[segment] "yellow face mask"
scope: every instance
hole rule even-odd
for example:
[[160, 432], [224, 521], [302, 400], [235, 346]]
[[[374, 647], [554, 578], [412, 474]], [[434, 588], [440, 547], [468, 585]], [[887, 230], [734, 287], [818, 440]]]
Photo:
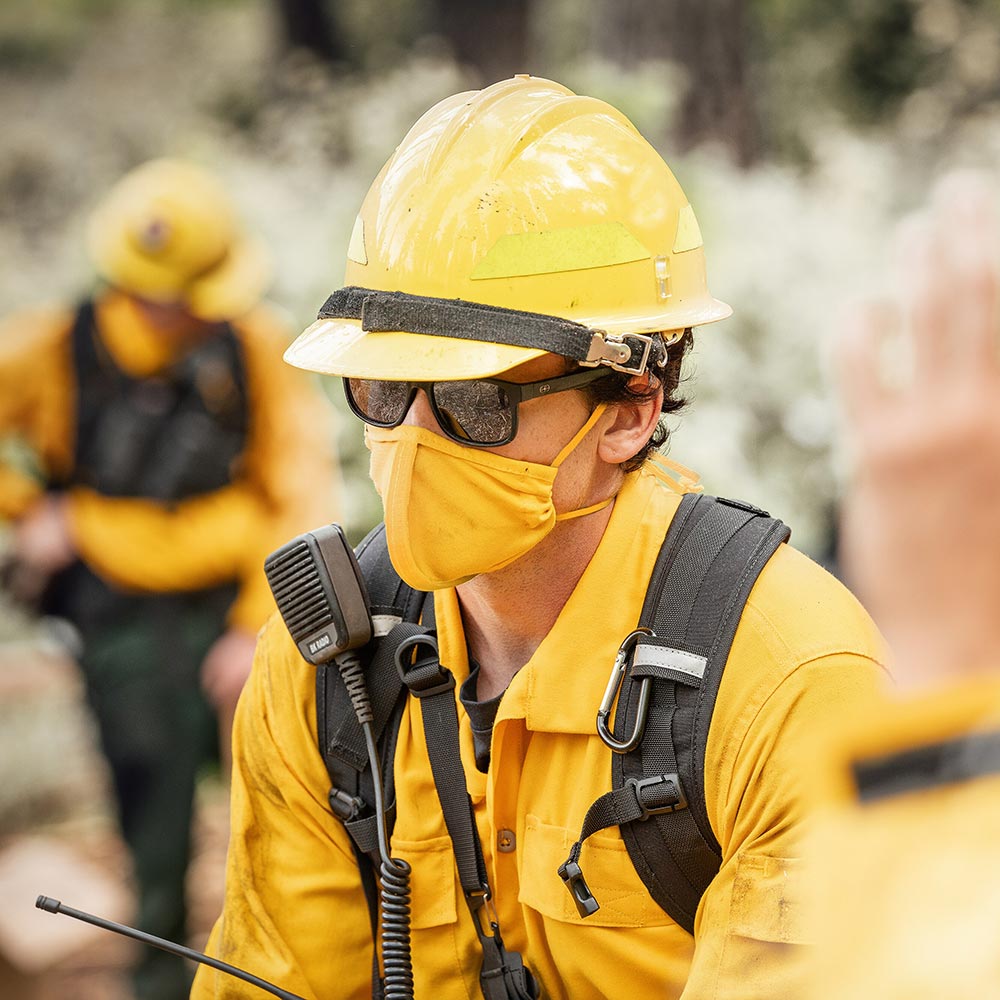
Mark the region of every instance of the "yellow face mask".
[[366, 442], [371, 454], [371, 477], [383, 502], [390, 560], [402, 579], [417, 590], [428, 591], [456, 586], [480, 574], [501, 569], [527, 553], [552, 531], [556, 522], [601, 510], [612, 502], [613, 497], [586, 508], [556, 514], [552, 499], [553, 485], [560, 465], [593, 427], [606, 408], [602, 403], [549, 465], [530, 463], [463, 446], [423, 428], [403, 425], [393, 428], [366, 427]]

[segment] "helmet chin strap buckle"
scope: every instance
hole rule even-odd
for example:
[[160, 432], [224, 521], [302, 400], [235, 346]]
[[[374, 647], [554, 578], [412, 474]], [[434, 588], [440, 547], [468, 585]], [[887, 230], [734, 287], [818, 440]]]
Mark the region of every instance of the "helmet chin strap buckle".
[[615, 334], [595, 333], [592, 339], [587, 359], [579, 363], [585, 367], [607, 366], [613, 370], [636, 376], [644, 374], [647, 369], [654, 344], [654, 336], [646, 334]]

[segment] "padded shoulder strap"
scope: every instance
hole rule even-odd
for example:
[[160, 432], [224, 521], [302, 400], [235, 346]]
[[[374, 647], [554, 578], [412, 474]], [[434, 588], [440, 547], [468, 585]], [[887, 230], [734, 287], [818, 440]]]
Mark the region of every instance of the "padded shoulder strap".
[[[388, 554], [383, 525], [378, 525], [357, 547], [356, 553], [366, 586], [376, 634], [361, 655], [366, 664], [365, 675], [372, 704], [376, 740], [381, 745], [394, 711], [402, 699], [405, 689], [393, 663], [392, 651], [407, 623], [418, 620], [424, 596], [403, 583], [393, 569]], [[344, 792], [352, 799], [358, 795], [358, 775], [367, 769], [368, 760], [364, 737], [339, 670], [334, 664], [317, 668], [317, 733], [321, 752], [335, 789]], [[349, 822], [351, 811], [360, 807], [361, 803], [342, 800], [340, 808], [331, 800], [331, 805], [339, 817]]]
[[[407, 693], [394, 665], [394, 653], [400, 641], [421, 628], [414, 624], [419, 618], [425, 596], [402, 582], [390, 563], [383, 524], [377, 525], [355, 549], [365, 585], [374, 627], [374, 638], [361, 653], [374, 718], [373, 726], [381, 760], [388, 826], [391, 831], [395, 815], [393, 763], [401, 717]], [[331, 809], [350, 834], [368, 907], [373, 943], [378, 936], [379, 888], [376, 872], [379, 867], [376, 817], [374, 811], [374, 779], [369, 766], [364, 736], [340, 671], [333, 663], [316, 668], [317, 735], [320, 752], [331, 780], [329, 799]], [[384, 997], [376, 947], [372, 952], [372, 998]]]
[[123, 380], [119, 371], [99, 353], [95, 335], [95, 309], [92, 300], [85, 300], [77, 309], [71, 333], [71, 353], [76, 391], [75, 435], [72, 467], [65, 480], [54, 485], [65, 486], [73, 482], [80, 456], [87, 450], [100, 414], [109, 397], [119, 390]]
[[612, 763], [612, 791], [599, 798], [587, 813], [580, 838], [560, 872], [584, 917], [599, 907], [586, 884], [579, 861], [582, 842], [599, 829], [618, 824], [635, 868], [659, 906], [692, 934], [698, 903], [720, 867], [721, 851], [708, 818], [704, 790], [705, 752], [714, 704], [735, 632], [749, 593], [765, 563], [790, 533], [785, 525], [753, 506], [709, 496], [690, 494], [684, 497], [668, 530], [652, 574], [638, 629], [622, 647], [631, 661], [622, 681], [613, 733], [601, 734], [614, 751]]
[[628, 708], [619, 714], [624, 732], [636, 721], [640, 693], [644, 682], [652, 687], [648, 719], [642, 741], [636, 751], [613, 758], [613, 787], [674, 774], [678, 775], [680, 797], [688, 806], [654, 814], [626, 825], [622, 834], [633, 861], [655, 900], [683, 926], [693, 932], [695, 914], [702, 895], [718, 871], [722, 853], [708, 818], [705, 797], [705, 753], [714, 705], [738, 623], [752, 587], [768, 559], [789, 536], [788, 527], [760, 510], [737, 502], [694, 494], [684, 497], [667, 535], [649, 586], [640, 624], [651, 629], [655, 639], [640, 640], [618, 704]]

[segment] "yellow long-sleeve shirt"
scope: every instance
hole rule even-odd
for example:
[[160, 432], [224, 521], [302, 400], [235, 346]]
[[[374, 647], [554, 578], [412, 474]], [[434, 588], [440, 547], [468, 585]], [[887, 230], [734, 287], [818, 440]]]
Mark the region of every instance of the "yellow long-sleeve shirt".
[[876, 717], [864, 716], [843, 735], [842, 744], [818, 775], [826, 803], [809, 844], [813, 871], [809, 919], [820, 946], [810, 971], [807, 1000], [935, 1000], [1000, 997], [1000, 867], [997, 863], [997, 845], [1000, 840], [1000, 680], [987, 676], [885, 704]]
[[[798, 834], [811, 773], [809, 753], [816, 730], [874, 700], [882, 679], [880, 637], [859, 604], [830, 576], [792, 548], [784, 545], [761, 573], [739, 625], [714, 712], [706, 755], [706, 799], [710, 820], [723, 852], [722, 868], [703, 898], [692, 938], [655, 904], [635, 870], [617, 827], [595, 834], [585, 845], [582, 863], [601, 910], [583, 921], [558, 874], [591, 803], [611, 787], [610, 752], [595, 733], [594, 720], [619, 643], [637, 620], [660, 543], [680, 495], [647, 469], [627, 477], [598, 550], [546, 639], [508, 687], [495, 720], [488, 774], [476, 770], [469, 719], [458, 703], [463, 763], [505, 943], [520, 952], [550, 998], [649, 997], [676, 999], [799, 997], [786, 976], [785, 951], [801, 939], [797, 893]], [[236, 720], [231, 835], [225, 907], [211, 938], [210, 951], [309, 999], [340, 1000], [370, 996], [371, 938], [368, 913], [348, 835], [326, 803], [329, 781], [317, 748], [313, 669], [301, 659], [279, 619], [266, 626]], [[455, 1000], [477, 996], [480, 954], [457, 878], [452, 850], [433, 785], [418, 705], [411, 699], [404, 713], [395, 758], [397, 809], [391, 852], [412, 865], [412, 941], [416, 996]], [[469, 667], [457, 595], [452, 589], [434, 595], [442, 662], [462, 681]], [[198, 971], [193, 999], [251, 997], [253, 989], [207, 969]]]
[[[290, 332], [275, 310], [262, 305], [232, 324], [246, 365], [249, 423], [246, 446], [237, 478], [224, 488], [170, 505], [139, 499], [107, 497], [85, 488], [73, 488], [67, 495], [72, 536], [82, 559], [109, 582], [127, 589], [161, 592], [199, 589], [238, 579], [241, 588], [229, 616], [229, 624], [256, 631], [273, 607], [262, 569], [263, 557], [294, 533], [337, 518], [337, 482], [333, 454], [331, 409], [307, 376], [280, 362]], [[37, 498], [47, 477], [57, 477], [69, 468], [75, 436], [76, 394], [70, 337], [74, 316], [70, 310], [50, 309], [15, 314], [0, 327], [0, 439], [19, 439], [37, 459], [41, 476], [33, 477], [12, 465], [0, 463], [0, 517], [17, 518]], [[128, 297], [109, 291], [96, 301], [96, 323], [103, 346], [124, 372], [138, 378], [153, 375], [179, 359], [180, 345], [149, 327]]]

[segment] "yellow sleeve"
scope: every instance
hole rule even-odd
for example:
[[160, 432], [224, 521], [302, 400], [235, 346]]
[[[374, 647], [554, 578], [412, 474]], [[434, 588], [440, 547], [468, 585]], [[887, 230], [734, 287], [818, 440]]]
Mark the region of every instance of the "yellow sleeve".
[[811, 877], [810, 915], [818, 947], [804, 996], [811, 1000], [857, 997], [903, 1000], [919, 997], [984, 997], [997, 995], [996, 931], [1000, 908], [996, 870], [997, 831], [1000, 824], [1000, 678], [970, 681], [883, 706], [879, 714], [866, 716], [847, 732], [818, 775], [825, 801], [809, 844]]
[[[9, 519], [19, 517], [43, 490], [45, 478], [65, 468], [68, 458], [74, 401], [68, 343], [73, 314], [61, 309], [37, 309], [14, 314], [0, 325], [0, 518]], [[30, 470], [17, 458], [28, 458], [35, 469]]]
[[260, 499], [248, 484], [238, 483], [169, 507], [151, 500], [109, 497], [79, 486], [68, 493], [68, 512], [71, 532], [81, 557], [97, 572], [116, 585], [126, 589], [156, 591], [194, 590], [219, 585], [237, 576], [249, 539], [261, 520]]
[[804, 876], [801, 845], [802, 829], [812, 797], [807, 789], [818, 732], [830, 724], [831, 717], [846, 717], [879, 699], [884, 678], [877, 665], [865, 657], [846, 653], [824, 657], [799, 667], [768, 698], [745, 727], [709, 739], [718, 752], [706, 757], [706, 776], [714, 766], [723, 776], [719, 802], [711, 819], [722, 850], [722, 867], [701, 901], [696, 921], [694, 961], [683, 997], [687, 1000], [709, 996], [722, 1000], [759, 996], [774, 1000], [800, 1000], [800, 957], [793, 946], [811, 943], [803, 913]]
[[268, 553], [299, 532], [338, 518], [337, 475], [334, 457], [332, 409], [311, 378], [281, 361], [288, 331], [270, 310], [260, 308], [235, 327], [243, 349], [247, 373], [250, 427], [240, 475], [232, 484], [217, 491], [168, 506], [140, 499], [106, 497], [81, 488], [71, 492], [69, 509], [72, 534], [82, 557], [96, 572], [121, 587], [147, 591], [194, 590], [235, 579], [240, 581], [240, 592], [229, 613], [229, 623], [255, 632], [274, 608], [261, 566]]
[[[279, 620], [272, 619], [261, 634], [251, 676], [240, 700], [235, 720], [230, 835], [224, 908], [210, 938], [208, 952], [310, 1000], [361, 1000], [371, 995], [372, 941], [367, 906], [347, 833], [332, 814], [323, 794], [330, 784], [316, 746], [313, 669], [301, 659]], [[259, 990], [206, 967], [199, 967], [191, 1000], [257, 1000]]]
[[721, 869], [702, 899], [695, 922], [695, 955], [683, 998], [801, 1000], [799, 963], [810, 935], [803, 914], [802, 836], [814, 802], [813, 784], [819, 751], [842, 722], [882, 701], [887, 681], [884, 643], [865, 611], [843, 585], [787, 544], [772, 557], [754, 587], [739, 624], [714, 708], [706, 751], [704, 785], [708, 817], [721, 849]]

